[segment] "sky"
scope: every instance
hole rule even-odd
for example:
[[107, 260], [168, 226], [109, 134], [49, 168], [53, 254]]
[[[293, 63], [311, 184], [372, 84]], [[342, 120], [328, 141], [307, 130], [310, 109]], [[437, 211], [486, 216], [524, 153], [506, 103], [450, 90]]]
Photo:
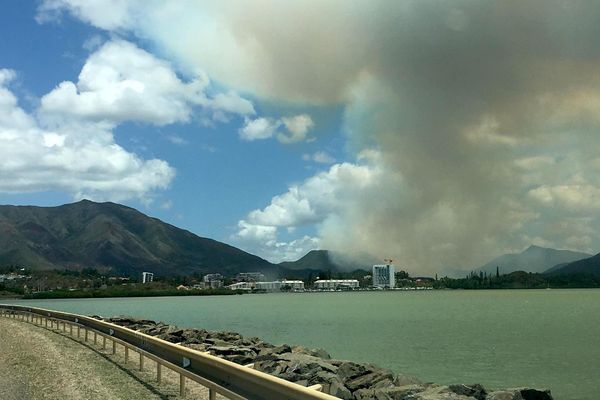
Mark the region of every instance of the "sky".
[[0, 12], [0, 204], [53, 206], [84, 199], [119, 202], [205, 237], [226, 242], [274, 262], [297, 259], [312, 249], [332, 249], [349, 256], [368, 254], [379, 259], [393, 258], [398, 266], [413, 273], [435, 273], [446, 268], [473, 268], [500, 254], [520, 251], [532, 244], [595, 253], [599, 251], [600, 170], [600, 4], [593, 1], [534, 0], [501, 2], [412, 0], [385, 1], [299, 0], [207, 1], [108, 0], [8, 0]]

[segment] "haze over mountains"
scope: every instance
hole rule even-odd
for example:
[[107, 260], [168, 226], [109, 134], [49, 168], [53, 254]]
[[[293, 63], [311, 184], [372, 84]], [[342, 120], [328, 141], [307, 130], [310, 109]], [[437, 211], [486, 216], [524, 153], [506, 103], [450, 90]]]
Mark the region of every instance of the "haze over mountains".
[[[109, 270], [116, 274], [136, 275], [145, 270], [154, 272], [159, 275], [183, 275], [219, 272], [231, 276], [239, 272], [261, 271], [270, 278], [285, 277], [307, 277], [316, 271], [331, 272], [351, 272], [357, 270], [369, 270], [372, 265], [381, 261], [364, 254], [350, 257], [337, 252], [325, 250], [313, 250], [297, 261], [282, 263], [278, 265], [224, 243], [205, 238], [150, 217], [132, 208], [113, 203], [100, 203], [85, 200], [56, 207], [12, 206], [0, 206], [0, 265], [24, 266], [35, 269], [64, 269], [95, 268]], [[498, 266], [501, 275], [516, 271], [559, 274], [586, 273], [600, 275], [600, 255], [592, 256], [586, 253], [531, 246], [520, 253], [502, 255], [483, 265], [479, 270], [494, 275]]]
[[537, 273], [542, 273], [559, 264], [564, 264], [590, 257], [591, 254], [566, 250], [560, 250], [532, 245], [520, 253], [505, 254], [495, 258], [476, 270], [481, 271], [491, 274], [495, 274], [498, 266], [500, 274], [507, 274], [516, 271], [523, 271]]
[[340, 271], [349, 272], [357, 270], [362, 270], [369, 271], [372, 265], [382, 261], [365, 254], [353, 255], [352, 257], [346, 256], [338, 252], [327, 250], [312, 250], [297, 261], [289, 262], [283, 262], [278, 265], [289, 270], [312, 270], [331, 271], [335, 272]]

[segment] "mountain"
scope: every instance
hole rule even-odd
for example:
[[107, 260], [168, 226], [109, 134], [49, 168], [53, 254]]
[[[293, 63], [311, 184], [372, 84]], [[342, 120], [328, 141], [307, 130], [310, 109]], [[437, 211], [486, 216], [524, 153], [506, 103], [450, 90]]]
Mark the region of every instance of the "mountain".
[[600, 278], [600, 253], [590, 257], [575, 261], [570, 263], [558, 265], [546, 271], [547, 274], [556, 275], [588, 274], [593, 275]]
[[312, 270], [317, 271], [348, 272], [358, 270], [370, 271], [373, 264], [378, 263], [376, 259], [367, 255], [363, 254], [349, 256], [336, 252], [328, 250], [311, 250], [304, 256], [298, 260], [291, 262], [283, 262], [278, 265], [287, 270]]
[[91, 267], [109, 269], [115, 273], [127, 275], [136, 275], [144, 271], [154, 272], [158, 275], [174, 275], [217, 272], [229, 275], [239, 272], [260, 271], [270, 275], [276, 273], [278, 267], [265, 260], [223, 243], [199, 236], [146, 215], [132, 208], [113, 203], [100, 203], [84, 200], [79, 202], [56, 207], [0, 206], [0, 265], [11, 265], [24, 266], [34, 269], [57, 269]]
[[590, 257], [590, 254], [565, 250], [559, 250], [541, 247], [532, 245], [521, 253], [507, 254], [498, 257], [487, 263], [477, 270], [480, 271], [495, 274], [498, 266], [501, 274], [507, 274], [519, 270], [528, 272], [541, 273], [546, 271], [550, 268], [559, 264], [568, 263], [585, 258]]

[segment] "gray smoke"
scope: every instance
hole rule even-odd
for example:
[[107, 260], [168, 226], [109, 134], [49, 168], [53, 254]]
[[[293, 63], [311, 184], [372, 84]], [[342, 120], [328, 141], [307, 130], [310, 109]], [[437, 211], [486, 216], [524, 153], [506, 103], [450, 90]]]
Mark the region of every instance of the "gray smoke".
[[519, 250], [532, 243], [588, 251], [600, 248], [596, 216], [600, 208], [600, 166], [598, 130], [600, 121], [600, 5], [597, 1], [557, 0], [504, 1], [315, 1], [283, 2], [266, 0], [251, 2], [181, 2], [150, 6], [118, 21], [93, 20], [80, 5], [76, 12], [99, 26], [130, 30], [157, 43], [166, 53], [172, 54], [191, 70], [199, 66], [217, 80], [263, 99], [306, 105], [343, 103], [350, 155], [368, 148], [378, 150], [377, 167], [382, 170], [381, 179], [368, 193], [349, 199], [340, 199], [341, 209], [321, 226], [322, 247], [349, 253], [362, 250], [380, 259], [392, 258], [407, 271], [433, 273], [446, 266], [474, 266], [502, 253]]

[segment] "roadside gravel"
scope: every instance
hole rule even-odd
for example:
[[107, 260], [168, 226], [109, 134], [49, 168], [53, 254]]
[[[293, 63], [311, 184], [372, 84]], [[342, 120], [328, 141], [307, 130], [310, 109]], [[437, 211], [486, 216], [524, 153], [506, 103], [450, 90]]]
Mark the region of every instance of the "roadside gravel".
[[[117, 346], [118, 350], [116, 355], [101, 349], [101, 338], [95, 345], [91, 337], [89, 342], [78, 341], [64, 333], [50, 330], [30, 324], [5, 318], [0, 318], [0, 399], [7, 400], [48, 399], [67, 400], [96, 399], [100, 400], [171, 399], [179, 399], [179, 375], [163, 367], [163, 381], [161, 385], [155, 384], [156, 364], [146, 359], [144, 371], [139, 371], [139, 356], [131, 351], [126, 365], [122, 346]], [[187, 399], [208, 399], [208, 390], [188, 380]]]

